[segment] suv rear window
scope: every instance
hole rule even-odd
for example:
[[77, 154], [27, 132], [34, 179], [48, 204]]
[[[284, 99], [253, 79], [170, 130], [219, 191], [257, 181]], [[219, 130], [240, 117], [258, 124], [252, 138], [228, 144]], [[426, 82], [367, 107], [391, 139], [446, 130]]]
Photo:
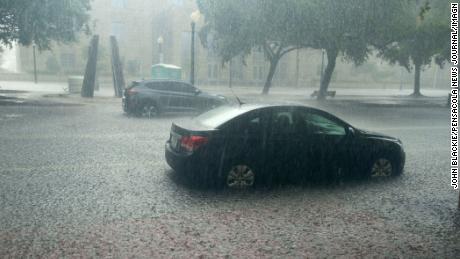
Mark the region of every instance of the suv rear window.
[[134, 86], [138, 86], [141, 84], [138, 82], [135, 81], [131, 82], [131, 84], [127, 87], [129, 88], [136, 87]]

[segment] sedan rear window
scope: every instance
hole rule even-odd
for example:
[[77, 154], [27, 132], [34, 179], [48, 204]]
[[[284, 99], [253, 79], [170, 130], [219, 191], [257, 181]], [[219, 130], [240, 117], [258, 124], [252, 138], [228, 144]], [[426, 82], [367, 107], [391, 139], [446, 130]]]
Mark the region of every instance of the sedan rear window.
[[216, 128], [235, 117], [240, 115], [246, 112], [248, 110], [243, 108], [238, 108], [231, 106], [222, 106], [204, 113], [200, 115], [195, 118], [201, 124], [209, 127]]

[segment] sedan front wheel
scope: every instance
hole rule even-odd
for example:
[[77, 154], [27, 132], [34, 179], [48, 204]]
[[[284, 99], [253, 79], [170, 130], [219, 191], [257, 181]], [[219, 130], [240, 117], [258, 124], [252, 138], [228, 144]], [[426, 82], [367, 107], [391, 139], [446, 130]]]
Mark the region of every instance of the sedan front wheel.
[[375, 160], [371, 166], [370, 171], [370, 177], [374, 178], [383, 177], [388, 177], [393, 175], [393, 165], [392, 161], [386, 158], [379, 158]]

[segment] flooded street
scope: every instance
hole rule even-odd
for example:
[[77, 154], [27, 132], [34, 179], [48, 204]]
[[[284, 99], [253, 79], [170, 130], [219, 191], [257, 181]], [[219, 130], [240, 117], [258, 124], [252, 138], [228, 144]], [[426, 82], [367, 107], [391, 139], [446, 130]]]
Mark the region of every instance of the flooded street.
[[[343, 104], [333, 101], [320, 105], [326, 110], [342, 117], [356, 127], [380, 132], [401, 138], [406, 152], [406, 167], [402, 176], [383, 180], [348, 180], [332, 185], [293, 185], [239, 192], [231, 191], [201, 190], [183, 182], [167, 165], [164, 158], [164, 145], [169, 136], [171, 122], [189, 115], [177, 114], [166, 114], [153, 119], [129, 117], [122, 113], [119, 99], [99, 98], [94, 100], [39, 106], [15, 105], [1, 106], [0, 113], [0, 237], [0, 257], [162, 257], [215, 256], [258, 257], [386, 257], [453, 258], [460, 254], [460, 232], [456, 210], [458, 195], [449, 185], [448, 113], [445, 107], [380, 107], [354, 103]], [[311, 101], [304, 104], [318, 106], [316, 102]]]
[[383, 1], [349, 0], [5, 0], [0, 2], [0, 258], [460, 258], [460, 199], [458, 187], [458, 112], [458, 2], [439, 0], [389, 0]]

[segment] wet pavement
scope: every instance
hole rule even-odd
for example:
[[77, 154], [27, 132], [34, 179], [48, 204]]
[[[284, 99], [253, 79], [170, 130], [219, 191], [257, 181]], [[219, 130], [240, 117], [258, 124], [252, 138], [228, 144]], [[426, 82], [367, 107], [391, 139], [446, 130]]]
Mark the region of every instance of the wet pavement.
[[180, 180], [164, 161], [164, 142], [168, 138], [171, 122], [189, 115], [169, 114], [153, 119], [128, 117], [122, 113], [119, 99], [101, 97], [89, 100], [73, 97], [64, 98], [55, 96], [37, 100], [41, 104], [49, 102], [54, 105], [0, 105], [0, 257], [150, 257], [278, 257], [381, 257], [454, 258], [460, 254], [460, 216], [456, 211], [458, 193], [450, 188], [449, 153], [449, 109], [436, 105], [425, 107], [405, 107], [360, 105], [356, 102], [332, 102], [324, 104], [298, 99], [294, 101], [322, 107], [342, 117], [355, 126], [382, 132], [399, 138], [403, 141], [407, 155], [405, 173], [400, 177], [382, 180], [363, 181], [351, 180], [332, 185], [281, 186], [268, 190], [262, 189], [240, 192], [197, 189]]

